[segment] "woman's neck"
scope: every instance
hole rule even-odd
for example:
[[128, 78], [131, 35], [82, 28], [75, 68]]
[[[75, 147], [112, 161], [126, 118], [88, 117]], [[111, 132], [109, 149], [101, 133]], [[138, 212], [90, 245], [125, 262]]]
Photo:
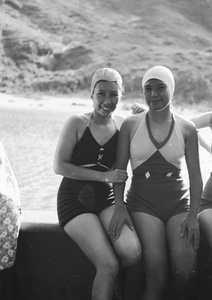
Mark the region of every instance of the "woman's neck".
[[150, 122], [159, 123], [164, 123], [169, 122], [172, 118], [172, 112], [169, 108], [168, 110], [165, 110], [161, 112], [155, 111], [149, 111], [151, 110], [148, 111], [149, 119], [152, 121]]
[[96, 124], [97, 125], [105, 125], [111, 122], [112, 118], [112, 115], [111, 114], [106, 117], [100, 116], [102, 115], [97, 114], [94, 112], [91, 113], [91, 118], [92, 122]]

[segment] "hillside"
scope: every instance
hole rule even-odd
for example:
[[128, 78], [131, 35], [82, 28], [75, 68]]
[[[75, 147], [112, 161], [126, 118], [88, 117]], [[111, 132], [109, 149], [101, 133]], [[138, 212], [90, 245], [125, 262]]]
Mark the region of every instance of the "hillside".
[[171, 68], [177, 80], [177, 95], [185, 97], [191, 102], [195, 102], [212, 97], [210, 86], [212, 82], [211, 72], [212, 60], [212, 2], [208, 0], [114, 0], [59, 0], [0, 0], [0, 24], [2, 32], [0, 42], [0, 92], [16, 94], [33, 94], [37, 93], [64, 94], [76, 93], [80, 91], [88, 92], [91, 74], [99, 67], [108, 66], [114, 67], [123, 75], [126, 93], [132, 91], [136, 94], [140, 93], [140, 82], [144, 71], [150, 66], [157, 64], [165, 65]]

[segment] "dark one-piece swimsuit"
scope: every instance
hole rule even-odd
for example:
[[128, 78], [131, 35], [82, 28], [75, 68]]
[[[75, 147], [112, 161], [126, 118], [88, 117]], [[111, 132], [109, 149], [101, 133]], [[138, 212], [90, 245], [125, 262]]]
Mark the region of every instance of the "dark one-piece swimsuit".
[[[114, 202], [114, 196], [112, 184], [88, 180], [77, 180], [64, 177], [63, 178], [59, 188], [57, 198], [57, 211], [60, 225], [63, 227], [72, 219], [81, 214], [90, 213], [98, 214], [105, 208], [113, 204]], [[75, 165], [103, 172], [113, 169], [115, 164], [116, 152], [119, 131], [116, 129], [114, 134], [104, 145], [100, 145], [93, 136], [88, 125], [85, 130], [82, 137], [76, 145], [73, 152], [71, 163], [75, 164]]]

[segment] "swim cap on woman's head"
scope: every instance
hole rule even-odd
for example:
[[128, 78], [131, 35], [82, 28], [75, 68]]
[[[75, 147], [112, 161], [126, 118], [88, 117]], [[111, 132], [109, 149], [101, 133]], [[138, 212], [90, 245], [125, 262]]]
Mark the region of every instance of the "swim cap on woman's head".
[[91, 81], [91, 95], [93, 94], [94, 88], [97, 82], [102, 80], [114, 82], [118, 82], [117, 83], [121, 88], [122, 86], [122, 78], [120, 74], [115, 70], [111, 68], [102, 68], [98, 70], [97, 70], [94, 74]]
[[175, 82], [174, 77], [172, 73], [167, 67], [161, 66], [155, 66], [151, 68], [145, 73], [145, 74], [142, 80], [142, 87], [143, 89], [145, 85], [148, 80], [153, 79], [158, 79], [164, 82], [169, 88], [172, 97], [175, 89]]

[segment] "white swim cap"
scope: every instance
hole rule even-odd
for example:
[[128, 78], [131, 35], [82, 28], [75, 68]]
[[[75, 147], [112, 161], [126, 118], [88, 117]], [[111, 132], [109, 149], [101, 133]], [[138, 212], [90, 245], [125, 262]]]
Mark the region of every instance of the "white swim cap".
[[97, 70], [92, 77], [91, 84], [91, 95], [93, 94], [94, 88], [97, 82], [98, 82], [102, 80], [108, 81], [115, 82], [120, 86], [121, 89], [122, 85], [122, 78], [120, 74], [115, 70], [111, 68], [102, 68], [98, 70]]
[[154, 78], [154, 79], [158, 79], [164, 82], [169, 88], [171, 94], [171, 98], [173, 96], [175, 88], [175, 82], [174, 77], [172, 73], [167, 67], [161, 66], [155, 66], [151, 68], [144, 74], [144, 76], [142, 80], [142, 87], [144, 90], [144, 87], [147, 81]]

